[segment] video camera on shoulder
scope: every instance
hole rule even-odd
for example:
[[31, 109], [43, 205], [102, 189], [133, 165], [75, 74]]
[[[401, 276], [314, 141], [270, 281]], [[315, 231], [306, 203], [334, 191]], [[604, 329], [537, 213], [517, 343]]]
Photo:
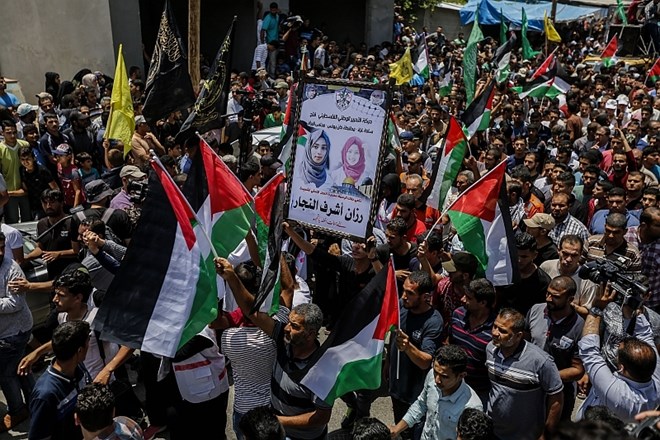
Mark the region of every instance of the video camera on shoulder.
[[148, 186], [147, 179], [143, 180], [133, 180], [128, 183], [127, 187], [127, 191], [130, 201], [137, 204], [142, 204], [146, 198]]
[[589, 280], [599, 284], [607, 282], [619, 294], [615, 300], [618, 305], [628, 305], [634, 309], [638, 309], [643, 304], [643, 297], [648, 293], [649, 288], [635, 278], [635, 273], [626, 271], [631, 259], [614, 253], [615, 259], [609, 259], [600, 257], [583, 265], [578, 272], [578, 276], [582, 279]]

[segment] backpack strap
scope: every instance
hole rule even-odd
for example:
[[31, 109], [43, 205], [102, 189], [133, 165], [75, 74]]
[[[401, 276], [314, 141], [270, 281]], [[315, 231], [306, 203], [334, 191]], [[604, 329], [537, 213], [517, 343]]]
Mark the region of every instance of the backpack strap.
[[79, 211], [75, 213], [75, 216], [79, 223], [80, 223], [86, 219], [86, 214], [85, 216], [84, 211]]
[[107, 208], [103, 215], [101, 219], [107, 227], [108, 222], [110, 219], [115, 210], [114, 208], [109, 208], [111, 207]]

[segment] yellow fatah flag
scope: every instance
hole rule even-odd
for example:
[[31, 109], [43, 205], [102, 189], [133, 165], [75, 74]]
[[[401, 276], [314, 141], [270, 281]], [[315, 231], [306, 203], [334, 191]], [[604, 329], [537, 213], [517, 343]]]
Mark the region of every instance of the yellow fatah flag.
[[119, 47], [111, 98], [111, 109], [107, 124], [107, 129], [105, 133], [105, 138], [121, 140], [124, 145], [124, 157], [131, 151], [131, 141], [135, 126], [133, 107], [128, 77], [122, 52], [122, 46], [120, 43]]
[[389, 65], [390, 72], [389, 77], [396, 79], [396, 85], [401, 85], [409, 82], [413, 77], [413, 67], [412, 60], [409, 47], [407, 48], [403, 56], [396, 62]]
[[547, 16], [547, 10], [544, 14], [544, 31], [546, 35], [547, 40], [550, 41], [560, 43], [562, 41], [560, 36], [554, 27], [551, 20]]

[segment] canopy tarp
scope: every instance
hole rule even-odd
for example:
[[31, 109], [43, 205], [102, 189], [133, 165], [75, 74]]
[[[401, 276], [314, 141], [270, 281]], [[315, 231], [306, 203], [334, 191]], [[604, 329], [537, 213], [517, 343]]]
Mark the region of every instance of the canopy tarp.
[[[545, 11], [550, 17], [552, 2], [539, 2], [533, 4], [510, 0], [470, 0], [460, 11], [460, 18], [462, 26], [474, 22], [475, 13], [478, 8], [479, 25], [500, 25], [500, 12], [504, 16], [505, 21], [517, 28], [521, 27], [522, 11], [524, 7], [528, 20], [529, 30], [542, 32], [544, 25], [543, 21]], [[575, 21], [588, 16], [605, 16], [608, 8], [603, 8], [584, 6], [577, 6], [561, 4], [557, 4], [556, 18], [555, 23]]]

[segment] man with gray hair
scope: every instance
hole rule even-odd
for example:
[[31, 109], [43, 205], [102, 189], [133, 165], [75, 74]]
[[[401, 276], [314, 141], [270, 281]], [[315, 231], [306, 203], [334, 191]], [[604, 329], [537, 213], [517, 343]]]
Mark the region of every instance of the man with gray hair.
[[309, 440], [325, 437], [332, 410], [331, 406], [299, 383], [299, 378], [319, 347], [318, 334], [322, 325], [323, 315], [317, 304], [301, 304], [291, 310], [288, 323], [279, 322], [263, 312], [249, 313], [254, 302], [254, 296], [245, 288], [230, 262], [223, 258], [215, 258], [216, 272], [228, 283], [243, 314], [276, 342], [277, 352], [271, 384], [271, 405], [278, 415], [278, 419], [285, 429], [287, 438]]
[[604, 234], [592, 235], [588, 241], [588, 260], [596, 260], [600, 258], [605, 258], [615, 260], [620, 256], [627, 258], [624, 264], [628, 271], [640, 271], [642, 262], [641, 255], [637, 247], [625, 240], [625, 235], [627, 231], [627, 219], [625, 214], [613, 212], [606, 217], [604, 229]]

